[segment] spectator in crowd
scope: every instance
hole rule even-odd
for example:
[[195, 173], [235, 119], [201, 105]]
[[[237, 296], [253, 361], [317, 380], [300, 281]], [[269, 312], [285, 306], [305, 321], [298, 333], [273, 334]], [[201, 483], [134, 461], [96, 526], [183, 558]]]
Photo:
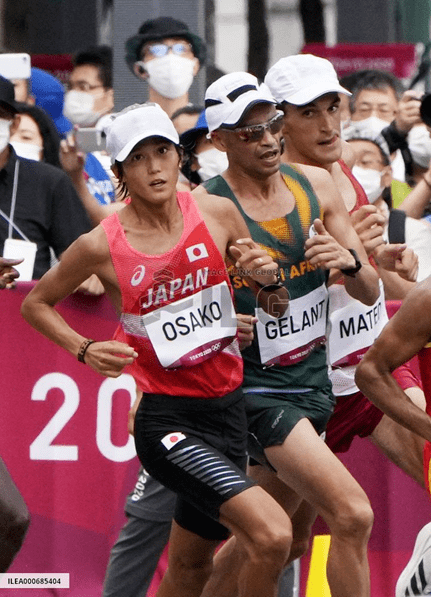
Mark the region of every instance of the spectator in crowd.
[[203, 40], [195, 34], [191, 32], [186, 24], [171, 17], [160, 17], [143, 22], [137, 34], [129, 38], [126, 43], [126, 63], [133, 74], [143, 81], [147, 81], [149, 86], [148, 101], [157, 103], [171, 116], [180, 108], [188, 104], [188, 92], [194, 78], [205, 61], [206, 49]]
[[[409, 149], [407, 136], [412, 127], [420, 121], [419, 109], [420, 105], [418, 93], [412, 90], [405, 91], [402, 84], [396, 76], [389, 72], [376, 70], [362, 71], [360, 75], [354, 78], [350, 100], [350, 126], [355, 128], [359, 131], [364, 127], [372, 130], [376, 136], [381, 133], [388, 144], [393, 172], [393, 178], [402, 183], [409, 183], [402, 188], [405, 195], [413, 181], [413, 165], [411, 153]], [[395, 186], [400, 188], [400, 184]]]
[[228, 162], [226, 153], [221, 151], [214, 146], [211, 139], [207, 137], [209, 130], [205, 115], [205, 111], [202, 111], [194, 127], [184, 132], [180, 136], [180, 142], [184, 149], [184, 154], [182, 168], [182, 172], [193, 185], [197, 185], [215, 176], [220, 174], [228, 168]]
[[67, 175], [58, 168], [45, 163], [19, 158], [9, 143], [10, 136], [14, 134], [19, 124], [19, 117], [14, 99], [14, 89], [12, 83], [0, 76], [0, 168], [1, 172], [0, 183], [1, 187], [0, 198], [0, 252], [3, 253], [4, 245], [9, 237], [26, 241], [24, 250], [28, 253], [37, 244], [36, 251], [33, 278], [40, 278], [51, 266], [50, 247], [54, 250], [57, 257], [79, 236], [90, 229], [91, 225], [75, 191]]
[[192, 129], [195, 125], [199, 116], [202, 112], [204, 108], [193, 104], [188, 104], [176, 110], [172, 115], [171, 119], [179, 135], [188, 130]]
[[29, 95], [24, 101], [29, 104], [33, 104], [45, 110], [52, 118], [59, 134], [63, 138], [73, 127], [72, 123], [65, 117], [63, 113], [65, 89], [62, 83], [55, 77], [51, 74], [39, 68], [32, 67], [30, 84], [31, 86]]
[[[73, 69], [70, 75], [64, 102], [64, 113], [76, 127], [94, 128], [102, 134], [105, 125], [110, 122], [109, 115], [112, 111], [114, 106], [114, 93], [112, 85], [112, 49], [106, 46], [96, 46], [87, 49], [77, 54], [73, 60]], [[83, 173], [88, 190], [97, 200], [101, 204], [108, 204], [115, 200], [115, 191], [109, 155], [105, 151], [99, 150], [86, 153]], [[67, 138], [68, 145], [76, 144], [76, 140], [74, 136]], [[74, 177], [72, 179], [79, 193]], [[63, 162], [68, 173], [67, 164]]]
[[[377, 140], [363, 136], [356, 137], [353, 132], [348, 141], [354, 152], [354, 162], [352, 173], [364, 189], [370, 203], [374, 205], [383, 218], [384, 238], [391, 243], [404, 243], [418, 255], [418, 268], [417, 281], [422, 281], [431, 274], [431, 225], [424, 220], [412, 218], [402, 209], [393, 209], [391, 191], [392, 173], [389, 156], [379, 144]], [[427, 204], [431, 195], [430, 184], [425, 177], [408, 196], [405, 201], [412, 205], [418, 202], [425, 196]], [[394, 289], [387, 288], [387, 298], [403, 300], [404, 294], [400, 295], [394, 294]]]
[[60, 137], [52, 119], [42, 108], [24, 103], [16, 103], [17, 112], [20, 116], [18, 127], [10, 139], [11, 144], [18, 156], [48, 163], [61, 168], [59, 152], [60, 150]]

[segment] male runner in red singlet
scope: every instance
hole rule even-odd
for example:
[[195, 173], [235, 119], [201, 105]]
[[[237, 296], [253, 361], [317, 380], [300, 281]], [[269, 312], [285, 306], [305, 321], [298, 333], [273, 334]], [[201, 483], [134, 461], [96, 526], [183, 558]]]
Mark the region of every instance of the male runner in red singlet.
[[[343, 159], [351, 149], [340, 139], [340, 94], [350, 93], [339, 85], [335, 70], [329, 61], [312, 55], [298, 55], [280, 59], [268, 72], [265, 82], [285, 113], [283, 133], [286, 148], [283, 158], [286, 162], [318, 166], [328, 171], [340, 192], [369, 255], [373, 254], [383, 281], [397, 287], [403, 295], [414, 285], [409, 272], [415, 271], [413, 255], [402, 245], [383, 245], [382, 224], [374, 207], [369, 205], [365, 193], [353, 176]], [[328, 423], [326, 433], [327, 444], [335, 452], [348, 451], [355, 436], [371, 437], [385, 455], [417, 481], [423, 485], [421, 455], [424, 442], [419, 436], [408, 431], [386, 416], [359, 391], [354, 382], [355, 367], [387, 321], [382, 283], [379, 298], [371, 309], [348, 296], [342, 284], [333, 284], [329, 289], [329, 321], [328, 352], [332, 370], [330, 376], [337, 402], [334, 413]], [[314, 515], [305, 502], [293, 518], [294, 528], [294, 542], [290, 557], [298, 556], [306, 551]], [[394, 374], [403, 388], [419, 403], [423, 398], [418, 381], [412, 373], [405, 369]], [[252, 476], [260, 481], [273, 494], [282, 493], [275, 479], [269, 487], [268, 474], [257, 467]]]
[[[284, 159], [302, 164], [318, 165], [330, 173], [340, 192], [368, 254], [373, 256], [384, 284], [396, 285], [404, 296], [414, 285], [409, 273], [415, 270], [411, 252], [402, 245], [384, 245], [382, 235], [382, 223], [376, 209], [370, 205], [363, 190], [344, 161], [351, 151], [347, 143], [342, 143], [340, 135], [340, 93], [349, 94], [339, 84], [334, 68], [329, 61], [312, 55], [298, 55], [280, 59], [268, 72], [265, 81], [284, 111], [284, 137], [286, 144]], [[334, 393], [338, 398], [334, 414], [327, 426], [327, 443], [335, 452], [348, 451], [355, 435], [362, 437], [372, 436], [373, 440], [386, 455], [418, 482], [422, 482], [421, 465], [415, 454], [421, 453], [421, 443], [418, 437], [409, 433], [386, 417], [359, 392], [354, 383], [355, 367], [387, 321], [383, 290], [373, 309], [372, 319], [367, 313], [368, 309], [349, 297], [340, 283], [330, 286], [330, 311], [329, 357], [332, 368], [331, 377]], [[414, 399], [419, 401], [423, 398], [415, 389], [409, 390], [417, 384], [412, 375], [408, 379], [404, 376], [404, 388], [416, 394]]]
[[[426, 487], [430, 492], [431, 419], [431, 278], [429, 277], [409, 293], [398, 311], [391, 319], [383, 331], [358, 366], [356, 372], [356, 382], [359, 388], [389, 417], [419, 435], [426, 440], [424, 452], [424, 474]], [[418, 535], [412, 557], [397, 581], [396, 597], [408, 597], [416, 595], [429, 595], [431, 590], [431, 523], [428, 523]], [[417, 353], [427, 406], [425, 412], [417, 407], [395, 381], [392, 375], [393, 370], [412, 358]]]
[[[63, 255], [62, 262], [43, 277], [22, 304], [22, 315], [39, 331], [104, 376], [117, 377], [124, 371], [131, 373], [144, 394], [135, 419], [135, 442], [143, 466], [158, 480], [179, 495], [170, 541], [169, 569], [157, 593], [159, 597], [199, 597], [210, 572], [214, 549], [231, 531], [251, 556], [239, 572], [241, 596], [267, 597], [276, 595], [277, 581], [289, 551], [291, 536], [290, 520], [277, 503], [244, 475], [246, 424], [241, 388], [243, 368], [237, 340], [236, 320], [224, 258], [229, 255], [258, 296], [259, 305], [274, 313], [283, 306], [270, 307], [272, 297], [286, 305], [287, 293], [277, 280], [278, 265], [249, 236], [247, 226], [230, 200], [211, 197], [196, 200], [188, 193], [175, 192], [180, 161], [179, 137], [167, 115], [159, 106], [149, 104], [122, 111], [108, 130], [107, 147], [113, 162], [113, 171], [131, 198], [130, 204], [108, 218], [88, 234], [80, 237]], [[120, 314], [120, 324], [112, 341], [92, 341], [69, 327], [53, 307], [92, 274], [97, 274]]]

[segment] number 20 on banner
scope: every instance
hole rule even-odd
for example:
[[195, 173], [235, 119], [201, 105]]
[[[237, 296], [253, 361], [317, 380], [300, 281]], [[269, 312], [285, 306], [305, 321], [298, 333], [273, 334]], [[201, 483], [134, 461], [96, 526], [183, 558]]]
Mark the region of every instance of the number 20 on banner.
[[[78, 445], [59, 445], [54, 443], [55, 439], [73, 417], [79, 407], [80, 395], [78, 386], [72, 377], [63, 373], [55, 372], [44, 375], [36, 383], [32, 392], [31, 399], [35, 401], [45, 401], [49, 391], [56, 388], [62, 390], [65, 401], [30, 445], [30, 460], [78, 461]], [[96, 444], [101, 454], [108, 459], [115, 462], [126, 462], [136, 455], [133, 437], [129, 436], [126, 444], [122, 446], [117, 446], [112, 443], [111, 436], [113, 394], [118, 390], [127, 390], [130, 394], [131, 406], [136, 398], [136, 386], [132, 376], [124, 374], [117, 378], [107, 378], [102, 382], [98, 393], [97, 403]]]

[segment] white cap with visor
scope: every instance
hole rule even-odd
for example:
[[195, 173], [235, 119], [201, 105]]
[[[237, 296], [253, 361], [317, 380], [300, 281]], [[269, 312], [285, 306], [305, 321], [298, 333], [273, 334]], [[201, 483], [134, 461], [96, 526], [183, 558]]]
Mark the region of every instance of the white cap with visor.
[[309, 54], [300, 54], [282, 58], [269, 69], [264, 81], [279, 104], [284, 101], [299, 106], [305, 105], [330, 92], [341, 93], [349, 96], [352, 94], [340, 85], [335, 69], [329, 60]]
[[135, 104], [112, 116], [112, 123], [105, 129], [106, 133], [106, 148], [111, 157], [111, 162], [123, 162], [138, 143], [150, 137], [161, 137], [166, 139], [176, 145], [179, 145], [179, 136], [172, 122], [167, 114], [158, 104], [152, 103]]
[[235, 72], [223, 76], [210, 85], [205, 94], [205, 112], [209, 133], [221, 127], [226, 128], [234, 128], [239, 124], [245, 113], [255, 105], [265, 103], [274, 105], [277, 103], [265, 85], [259, 85], [257, 78], [249, 73], [243, 72]]

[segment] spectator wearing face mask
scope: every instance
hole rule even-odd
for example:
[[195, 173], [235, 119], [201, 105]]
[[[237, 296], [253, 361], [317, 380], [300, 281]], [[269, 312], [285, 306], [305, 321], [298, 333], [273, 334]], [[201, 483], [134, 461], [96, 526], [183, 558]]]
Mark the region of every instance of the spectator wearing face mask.
[[59, 155], [60, 141], [60, 137], [54, 123], [47, 113], [39, 107], [22, 103], [17, 103], [16, 106], [20, 118], [18, 128], [10, 138], [10, 142], [16, 153], [20, 157], [48, 163], [61, 168]]
[[[14, 89], [12, 83], [0, 76], [0, 254], [16, 258], [24, 257], [24, 263], [29, 268], [28, 279], [39, 279], [51, 266], [51, 248], [58, 259], [70, 244], [82, 234], [91, 230], [91, 224], [67, 175], [59, 169], [49, 164], [18, 157], [9, 141], [18, 127], [19, 117], [14, 99]], [[8, 246], [8, 255], [3, 251]]]
[[209, 130], [205, 115], [205, 111], [202, 111], [197, 121], [196, 126], [184, 132], [180, 136], [180, 142], [183, 147], [185, 152], [183, 161], [182, 172], [191, 183], [195, 186], [204, 182], [215, 176], [219, 175], [228, 168], [227, 154], [219, 150], [213, 145], [212, 140], [207, 138]]
[[[87, 49], [77, 54], [73, 60], [73, 69], [70, 75], [64, 102], [64, 114], [76, 128], [94, 128], [102, 132], [114, 107], [114, 94], [112, 84], [112, 50], [107, 46], [96, 46]], [[115, 191], [109, 155], [104, 151], [95, 151], [86, 153], [83, 173], [87, 189], [96, 199], [99, 204], [105, 205], [115, 201]], [[61, 155], [63, 167], [70, 175], [77, 191], [81, 195], [81, 182], [82, 173], [72, 167], [75, 163], [68, 154], [75, 146], [76, 140], [74, 135], [69, 135], [66, 143], [62, 143], [62, 151]]]
[[39, 68], [32, 67], [31, 71], [30, 88], [30, 93], [23, 101], [30, 105], [35, 105], [44, 110], [52, 119], [56, 127], [60, 137], [64, 137], [73, 127], [72, 123], [65, 117], [63, 113], [65, 89], [62, 83], [51, 74]]
[[414, 182], [413, 177], [414, 170], [412, 156], [409, 146], [408, 135], [413, 126], [420, 122], [419, 105], [420, 107], [419, 95], [413, 90], [405, 91], [401, 82], [392, 73], [376, 70], [363, 71], [353, 81], [352, 94], [350, 98], [350, 108], [351, 116], [346, 130], [348, 135], [350, 127], [354, 129], [356, 135], [363, 135], [364, 130], [371, 131], [376, 139], [380, 134], [389, 149], [393, 174], [393, 195], [396, 206], [408, 194]]
[[145, 21], [141, 26], [137, 34], [128, 39], [125, 46], [126, 50], [126, 61], [132, 73], [143, 81], [147, 81], [149, 86], [148, 101], [158, 103], [171, 117], [174, 112], [188, 103], [188, 92], [194, 79], [205, 60], [206, 48], [202, 39], [190, 31], [187, 25], [181, 21], [168, 17], [161, 17]]
[[385, 230], [384, 237], [391, 243], [404, 243], [417, 254], [419, 265], [417, 280], [419, 282], [431, 275], [431, 225], [427, 222], [409, 217], [404, 211], [392, 208], [392, 202], [390, 189], [392, 175], [389, 157], [376, 140], [352, 136], [348, 141], [354, 151], [355, 157], [355, 164], [352, 169], [353, 174], [365, 191], [369, 202], [375, 205], [385, 220]]

